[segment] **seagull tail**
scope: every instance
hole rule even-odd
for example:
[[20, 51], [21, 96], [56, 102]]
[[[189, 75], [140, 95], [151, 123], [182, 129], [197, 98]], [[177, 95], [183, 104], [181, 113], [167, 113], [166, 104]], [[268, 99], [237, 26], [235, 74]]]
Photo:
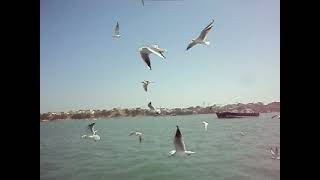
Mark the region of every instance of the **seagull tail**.
[[205, 41], [204, 44], [208, 46], [210, 45], [210, 42], [209, 41]]

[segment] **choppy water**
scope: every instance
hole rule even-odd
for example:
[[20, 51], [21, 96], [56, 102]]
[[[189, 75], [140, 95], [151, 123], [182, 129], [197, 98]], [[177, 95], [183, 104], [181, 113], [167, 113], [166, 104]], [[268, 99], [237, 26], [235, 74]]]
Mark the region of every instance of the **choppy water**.
[[[101, 140], [97, 142], [87, 139], [81, 139], [80, 136], [85, 133], [85, 127], [92, 121], [84, 120], [76, 120], [53, 122], [40, 122], [40, 179], [45, 180], [100, 180], [115, 179], [120, 180], [124, 179], [137, 180], [149, 179], [156, 180], [172, 180], [176, 179], [193, 180], [218, 180], [222, 179], [245, 180], [267, 180], [280, 179], [280, 160], [273, 160], [267, 150], [272, 146], [280, 146], [280, 119], [270, 119], [274, 113], [266, 113], [254, 118], [230, 119], [217, 119], [216, 114], [182, 116], [118, 118], [95, 121]], [[174, 157], [168, 158], [168, 152], [174, 149], [173, 140], [177, 124], [180, 127], [187, 149], [197, 153], [184, 157]], [[127, 136], [133, 130], [141, 130], [144, 134], [144, 138], [141, 144], [136, 136]], [[209, 122], [208, 131], [205, 132], [202, 124], [203, 120]], [[244, 136], [240, 135], [241, 130], [248, 133]]]

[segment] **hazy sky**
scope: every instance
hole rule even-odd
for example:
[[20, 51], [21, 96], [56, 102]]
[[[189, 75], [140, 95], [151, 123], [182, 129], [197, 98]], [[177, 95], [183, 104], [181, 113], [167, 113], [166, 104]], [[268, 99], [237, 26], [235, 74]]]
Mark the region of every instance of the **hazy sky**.
[[[56, 111], [65, 111], [83, 109], [110, 109], [114, 107], [138, 107], [147, 108], [147, 104], [150, 100], [155, 107], [183, 107], [207, 104], [222, 104], [240, 102], [262, 102], [267, 103], [280, 100], [280, 0], [206, 0], [160, 1], [145, 0], [145, 6], [138, 0], [41, 0], [41, 32], [40, 37], [41, 45], [40, 54], [41, 68], [40, 73], [41, 85], [40, 96], [41, 112]], [[155, 55], [151, 55], [152, 70], [150, 71], [141, 59], [138, 48], [146, 44], [158, 44], [169, 51], [164, 55], [168, 58], [164, 60]], [[185, 52], [188, 42], [197, 37], [202, 29], [214, 18], [213, 31], [209, 32], [208, 40], [212, 43], [209, 46], [198, 45]], [[112, 32], [117, 21], [119, 20], [121, 39], [112, 39]], [[150, 85], [147, 93], [143, 90], [141, 81], [148, 80], [157, 82]]]

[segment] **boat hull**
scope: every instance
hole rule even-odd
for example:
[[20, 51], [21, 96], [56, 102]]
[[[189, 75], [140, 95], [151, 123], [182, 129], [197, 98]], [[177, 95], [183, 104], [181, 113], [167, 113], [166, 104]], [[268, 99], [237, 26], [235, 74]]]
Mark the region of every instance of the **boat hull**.
[[219, 112], [221, 113], [216, 113], [217, 117], [220, 118], [238, 118], [251, 117], [255, 117], [259, 116], [259, 113], [243, 113], [227, 112]]

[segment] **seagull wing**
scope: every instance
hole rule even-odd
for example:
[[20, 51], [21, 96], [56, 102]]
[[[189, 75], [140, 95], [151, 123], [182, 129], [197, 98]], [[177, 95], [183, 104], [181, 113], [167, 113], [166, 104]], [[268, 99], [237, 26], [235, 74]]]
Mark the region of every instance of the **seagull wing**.
[[147, 64], [150, 70], [151, 70], [151, 64], [150, 59], [148, 53], [144, 53], [140, 52], [140, 54], [145, 63]]
[[132, 131], [129, 135], [130, 136], [131, 136], [137, 132]]
[[94, 133], [95, 135], [95, 131], [96, 132], [94, 128], [95, 123], [92, 123], [88, 125], [89, 129], [93, 135]]
[[148, 47], [148, 50], [157, 55], [163, 59], [167, 58], [163, 55], [163, 53], [156, 49], [151, 47]]
[[176, 133], [174, 139], [174, 143], [176, 151], [177, 152], [185, 151], [185, 145], [182, 139], [182, 135], [179, 129], [180, 128], [177, 128]]
[[144, 0], [140, 0], [142, 1], [142, 5], [144, 6]]
[[147, 88], [148, 84], [146, 83], [144, 83], [143, 86], [144, 89], [147, 93]]
[[148, 106], [151, 110], [155, 110], [155, 109], [152, 105], [150, 101], [148, 104]]
[[137, 136], [142, 135], [142, 133], [137, 131], [135, 131], [135, 135]]
[[119, 35], [119, 23], [117, 21], [117, 25], [116, 25], [114, 34], [117, 35]]
[[176, 152], [180, 152], [183, 151], [184, 153], [185, 149], [185, 145], [183, 141], [184, 140], [179, 139], [175, 139], [174, 141]]
[[190, 43], [189, 44], [186, 49], [187, 50], [188, 50], [197, 44], [195, 41], [193, 41]]
[[273, 150], [274, 149], [270, 149], [270, 152], [274, 157], [275, 153]]
[[198, 39], [201, 39], [203, 41], [207, 38], [209, 31], [212, 29], [213, 19], [212, 22], [208, 25], [202, 30], [200, 35], [199, 35]]

